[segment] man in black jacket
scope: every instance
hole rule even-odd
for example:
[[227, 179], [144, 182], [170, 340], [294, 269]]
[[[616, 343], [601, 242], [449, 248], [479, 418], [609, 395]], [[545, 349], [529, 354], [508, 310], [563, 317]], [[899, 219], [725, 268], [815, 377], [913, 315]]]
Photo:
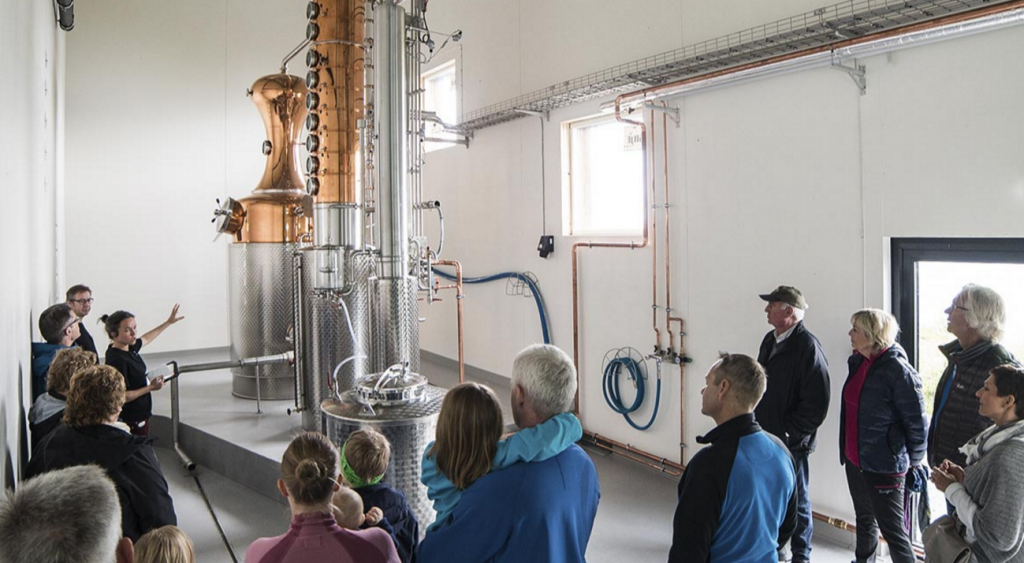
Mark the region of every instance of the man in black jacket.
[[767, 390], [755, 410], [756, 420], [764, 430], [776, 436], [786, 444], [793, 456], [797, 475], [796, 486], [798, 501], [797, 527], [791, 541], [791, 557], [782, 542], [779, 547], [779, 561], [809, 562], [813, 527], [808, 487], [809, 479], [809, 457], [816, 445], [816, 431], [827, 415], [830, 397], [830, 382], [826, 358], [819, 340], [804, 327], [803, 317], [808, 305], [799, 289], [789, 286], [780, 286], [770, 293], [759, 295], [766, 303], [767, 322], [775, 328], [766, 334], [760, 346], [758, 361], [767, 371]]

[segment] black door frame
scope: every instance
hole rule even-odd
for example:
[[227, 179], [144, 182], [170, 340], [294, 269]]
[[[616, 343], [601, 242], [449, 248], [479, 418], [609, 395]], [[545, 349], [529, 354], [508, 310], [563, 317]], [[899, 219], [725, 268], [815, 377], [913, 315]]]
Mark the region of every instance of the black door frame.
[[918, 368], [918, 356], [916, 348], [916, 340], [918, 332], [917, 295], [917, 263], [921, 261], [992, 263], [1013, 263], [1024, 264], [1024, 238], [894, 238], [891, 242], [892, 311], [902, 329], [898, 340], [906, 351], [913, 366]]

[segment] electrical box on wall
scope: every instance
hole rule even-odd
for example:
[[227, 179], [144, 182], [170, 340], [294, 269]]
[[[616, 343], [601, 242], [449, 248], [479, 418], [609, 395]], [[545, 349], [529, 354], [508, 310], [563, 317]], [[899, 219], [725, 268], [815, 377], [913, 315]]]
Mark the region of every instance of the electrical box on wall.
[[547, 258], [554, 250], [554, 237], [551, 235], [542, 235], [538, 244], [537, 250], [542, 258]]

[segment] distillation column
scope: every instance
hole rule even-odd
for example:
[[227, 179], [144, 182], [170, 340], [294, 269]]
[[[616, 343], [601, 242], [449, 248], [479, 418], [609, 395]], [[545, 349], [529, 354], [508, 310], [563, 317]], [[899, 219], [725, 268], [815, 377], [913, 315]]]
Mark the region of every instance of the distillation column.
[[360, 136], [366, 122], [365, 108], [364, 70], [366, 55], [366, 4], [361, 0], [337, 0], [330, 2], [309, 2], [307, 36], [312, 43], [306, 59], [308, 67], [306, 105], [310, 112], [307, 118], [307, 191], [315, 197], [313, 246], [301, 250], [301, 298], [303, 303], [302, 361], [302, 426], [308, 430], [321, 430], [320, 403], [352, 387], [356, 379], [369, 373], [373, 368], [371, 344], [372, 308], [370, 280], [376, 273], [376, 256], [364, 247], [366, 209], [362, 200], [363, 159]]

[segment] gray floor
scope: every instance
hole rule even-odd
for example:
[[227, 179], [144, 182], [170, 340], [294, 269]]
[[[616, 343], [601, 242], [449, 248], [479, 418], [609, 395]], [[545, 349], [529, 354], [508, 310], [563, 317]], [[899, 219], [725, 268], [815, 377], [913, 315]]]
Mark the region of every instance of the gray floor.
[[[676, 502], [676, 480], [600, 450], [588, 449], [599, 474], [602, 496], [586, 558], [592, 563], [606, 563], [626, 561], [665, 561], [671, 541], [671, 524]], [[182, 424], [214, 434], [276, 463], [293, 435], [301, 431], [298, 417], [286, 415], [287, 402], [262, 402], [262, 414], [256, 414], [255, 402], [230, 396], [230, 374], [223, 371], [183, 375], [180, 383]], [[259, 481], [271, 481], [268, 487], [259, 487], [261, 494], [201, 464], [196, 472], [239, 562], [250, 542], [259, 537], [278, 535], [286, 531], [290, 519], [285, 505], [273, 497], [273, 476], [262, 476]], [[197, 548], [197, 560], [203, 562], [232, 561], [194, 479], [183, 469], [167, 438], [158, 442], [158, 453], [174, 499], [180, 525], [192, 538]], [[851, 551], [816, 537], [813, 561], [824, 563], [846, 563], [852, 559]], [[425, 362], [422, 370], [434, 384], [447, 387], [457, 382], [457, 373], [448, 367]], [[154, 399], [154, 412], [159, 415], [169, 415], [169, 395], [158, 395]], [[218, 360], [219, 354], [208, 354], [184, 358], [173, 358], [184, 364]], [[501, 381], [482, 381], [492, 385], [504, 404], [508, 404], [508, 385]], [[222, 463], [218, 460], [210, 463], [224, 472], [237, 475], [235, 462]], [[155, 356], [146, 360], [152, 365], [162, 359]], [[251, 472], [260, 473], [255, 463]]]

